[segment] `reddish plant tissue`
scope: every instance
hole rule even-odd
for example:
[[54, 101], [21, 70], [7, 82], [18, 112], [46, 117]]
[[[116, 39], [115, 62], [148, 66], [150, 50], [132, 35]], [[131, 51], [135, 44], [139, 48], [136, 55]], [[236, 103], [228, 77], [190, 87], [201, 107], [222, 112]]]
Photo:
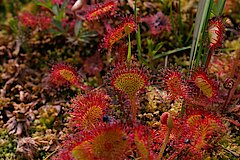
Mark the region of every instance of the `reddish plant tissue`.
[[138, 152], [142, 159], [150, 160], [154, 160], [156, 156], [152, 151], [153, 147], [153, 140], [152, 142], [153, 134], [153, 130], [151, 128], [141, 125], [140, 125], [135, 128], [134, 127], [134, 132], [133, 136], [134, 142], [136, 146], [136, 148]]
[[183, 119], [184, 122], [182, 128], [185, 130], [181, 133], [183, 134], [182, 139], [180, 136], [179, 139], [175, 141], [176, 147], [180, 149], [187, 148], [188, 148], [189, 153], [181, 155], [186, 158], [190, 156], [193, 158], [198, 159], [202, 159], [204, 152], [203, 153], [204, 149], [206, 151], [211, 148], [213, 144], [217, 142], [224, 132], [225, 128], [220, 117], [218, 115], [214, 115], [206, 111], [200, 110], [193, 110], [189, 109], [186, 115]]
[[194, 82], [195, 86], [200, 90], [201, 94], [208, 98], [211, 101], [213, 101], [217, 99], [218, 93], [219, 92], [218, 89], [217, 83], [214, 79], [209, 77], [209, 76], [203, 68], [200, 68], [196, 69], [191, 78], [191, 81]]
[[127, 64], [125, 63], [121, 64], [117, 64], [113, 70], [111, 72], [111, 78], [110, 76], [111, 85], [117, 90], [127, 95], [130, 99], [135, 98], [135, 97], [137, 93], [138, 92], [143, 89], [148, 85], [148, 79], [147, 74], [145, 70], [133, 65], [132, 66], [128, 68]]
[[89, 133], [87, 132], [79, 132], [76, 134], [70, 134], [66, 137], [62, 143], [62, 145], [57, 154], [50, 159], [55, 160], [93, 160], [93, 159], [90, 148], [89, 143], [87, 140], [89, 136]]
[[161, 116], [160, 120], [161, 124], [166, 125], [167, 125], [168, 121], [168, 117], [171, 115], [167, 112], [164, 112]]
[[89, 7], [85, 16], [85, 19], [88, 21], [99, 20], [99, 19], [112, 13], [114, 13], [115, 10], [117, 6], [117, 1], [114, 1], [110, 0], [112, 1], [107, 1], [103, 3], [98, 3]]
[[187, 88], [184, 84], [182, 79], [182, 75], [178, 70], [173, 68], [174, 69], [164, 69], [162, 72], [162, 79], [164, 86], [165, 90], [168, 92], [169, 96], [170, 99], [175, 100], [181, 98], [187, 98], [188, 96], [188, 92]]
[[51, 0], [52, 4], [56, 4], [59, 5], [63, 4], [64, 0]]
[[168, 17], [164, 15], [160, 10], [159, 12], [158, 12], [154, 15], [144, 17], [140, 19], [140, 22], [144, 22], [148, 25], [150, 32], [154, 35], [160, 34], [165, 31], [169, 32], [172, 29], [171, 24], [171, 23]]
[[[186, 114], [183, 118], [177, 114], [172, 116], [173, 124], [174, 124], [172, 130], [170, 137], [171, 145], [174, 149], [174, 152], [169, 159], [174, 159], [177, 157], [180, 159], [195, 159], [199, 160], [202, 159], [204, 152], [208, 151], [212, 147], [213, 143], [217, 143], [222, 135], [224, 134], [225, 127], [222, 122], [221, 117], [215, 114], [215, 115], [207, 111], [200, 110], [194, 109], [188, 109]], [[161, 129], [155, 133], [154, 141], [158, 141], [158, 143], [162, 143], [164, 135], [166, 134], [168, 130], [165, 124], [165, 119], [162, 126], [161, 124]]]
[[29, 27], [33, 29], [45, 30], [49, 28], [49, 26], [51, 26], [52, 21], [50, 17], [46, 16], [43, 14], [34, 15], [28, 12], [24, 12], [20, 14], [19, 19], [22, 25], [26, 27]]
[[50, 81], [58, 87], [59, 86], [67, 85], [69, 84], [79, 86], [80, 83], [79, 82], [78, 78], [79, 78], [77, 73], [75, 69], [71, 66], [63, 63], [60, 63], [53, 65], [52, 68], [50, 75]]
[[210, 20], [208, 27], [208, 31], [210, 44], [210, 48], [215, 49], [221, 46], [223, 42], [224, 37], [225, 29], [224, 25], [221, 19], [220, 18], [217, 18]]
[[83, 65], [84, 69], [84, 71], [90, 75], [98, 75], [103, 68], [103, 61], [102, 61], [99, 53], [96, 53], [92, 56], [87, 58], [84, 63]]
[[94, 135], [91, 140], [92, 147], [92, 151], [94, 155], [97, 159], [112, 160], [120, 160], [124, 159], [125, 155], [125, 153], [129, 147], [129, 141], [126, 133], [123, 128], [115, 124], [116, 125], [108, 126], [104, 126], [103, 128], [99, 128], [99, 130], [97, 130], [92, 134]]
[[102, 44], [102, 47], [105, 48], [109, 49], [110, 48], [117, 42], [121, 39], [125, 37], [129, 34], [136, 30], [137, 28], [137, 26], [133, 18], [131, 17], [129, 18], [127, 18], [123, 19], [122, 23], [120, 23], [117, 27], [112, 29], [104, 36]]
[[83, 130], [91, 130], [93, 129], [102, 121], [105, 110], [109, 105], [108, 102], [109, 104], [110, 99], [108, 95], [101, 91], [96, 91], [98, 92], [91, 92], [85, 95], [81, 95], [76, 97], [72, 99], [72, 104], [71, 106], [73, 110], [71, 114], [73, 116], [72, 119], [72, 123], [80, 129]]
[[54, 159], [61, 160], [121, 160], [126, 158], [125, 152], [129, 149], [130, 145], [127, 133], [124, 128], [117, 124], [114, 124], [110, 125], [99, 125], [96, 129], [91, 132], [80, 132], [76, 134], [74, 134], [70, 136], [64, 141], [63, 146], [62, 148], [54, 158]]

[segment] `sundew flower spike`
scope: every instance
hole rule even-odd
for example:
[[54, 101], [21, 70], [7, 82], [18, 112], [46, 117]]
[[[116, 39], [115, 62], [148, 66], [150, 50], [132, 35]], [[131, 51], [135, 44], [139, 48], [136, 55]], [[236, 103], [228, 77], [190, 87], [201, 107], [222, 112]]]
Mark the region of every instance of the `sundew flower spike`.
[[116, 10], [117, 5], [117, 1], [109, 0], [107, 0], [107, 1], [103, 3], [99, 3], [91, 6], [88, 10], [85, 16], [85, 19], [88, 21], [98, 20], [99, 19], [106, 15], [109, 15], [110, 13], [114, 13], [115, 8]]
[[215, 49], [221, 46], [223, 42], [224, 37], [225, 29], [224, 25], [221, 19], [220, 18], [217, 18], [210, 20], [208, 27], [208, 31], [210, 44], [210, 48]]
[[129, 34], [136, 30], [137, 29], [137, 25], [132, 17], [128, 18], [125, 18], [117, 27], [110, 30], [103, 39], [101, 47], [109, 49], [110, 48], [117, 42], [121, 39], [125, 37]]

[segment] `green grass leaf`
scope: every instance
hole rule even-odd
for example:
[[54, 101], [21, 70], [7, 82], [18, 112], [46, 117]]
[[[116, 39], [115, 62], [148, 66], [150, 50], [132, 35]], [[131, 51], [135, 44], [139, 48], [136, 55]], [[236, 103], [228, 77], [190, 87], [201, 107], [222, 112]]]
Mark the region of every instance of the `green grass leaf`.
[[[200, 0], [198, 5], [198, 9], [196, 17], [196, 21], [195, 21], [193, 37], [192, 45], [190, 55], [190, 67], [189, 65], [190, 70], [192, 70], [197, 52], [198, 44], [199, 44], [199, 40], [201, 36], [202, 32], [204, 28], [204, 23], [205, 25], [208, 20], [208, 18], [207, 18], [210, 12], [212, 3], [213, 3], [213, 0]], [[201, 43], [203, 43], [202, 40]], [[198, 57], [200, 56], [199, 54]]]

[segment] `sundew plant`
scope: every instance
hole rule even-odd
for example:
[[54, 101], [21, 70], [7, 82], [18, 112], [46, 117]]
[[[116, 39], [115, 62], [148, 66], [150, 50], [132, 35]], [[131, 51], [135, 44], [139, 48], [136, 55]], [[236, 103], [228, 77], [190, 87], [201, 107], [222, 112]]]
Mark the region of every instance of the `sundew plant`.
[[194, 0], [190, 1], [182, 0], [159, 1], [151, 0], [147, 1], [133, 0], [29, 0], [11, 1], [2, 0], [0, 4], [1, 11], [0, 34], [0, 95], [0, 159], [19, 160], [170, 160], [240, 159], [239, 121], [240, 109], [240, 19], [239, 13], [240, 3], [236, 0]]

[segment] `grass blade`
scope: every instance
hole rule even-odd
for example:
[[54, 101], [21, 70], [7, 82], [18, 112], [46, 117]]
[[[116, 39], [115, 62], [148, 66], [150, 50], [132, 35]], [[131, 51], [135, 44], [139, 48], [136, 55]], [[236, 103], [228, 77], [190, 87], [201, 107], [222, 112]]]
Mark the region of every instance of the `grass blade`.
[[216, 6], [216, 11], [215, 15], [218, 16], [220, 16], [222, 14], [226, 0], [218, 0], [217, 7]]
[[173, 50], [166, 52], [161, 53], [163, 54], [159, 54], [153, 57], [154, 60], [162, 57], [167, 56], [174, 53], [186, 50], [191, 48], [191, 46], [186, 46], [188, 47], [177, 48]]
[[190, 58], [190, 70], [192, 70], [194, 61], [196, 56], [198, 44], [204, 24], [207, 19], [208, 12], [210, 11], [210, 6], [212, 2], [212, 0], [200, 0], [199, 2], [198, 9], [196, 17], [195, 27], [194, 29], [193, 40], [191, 49]]
[[141, 54], [142, 49], [141, 34], [139, 24], [138, 27], [136, 36], [137, 42], [137, 46], [138, 56], [140, 64], [142, 64], [143, 59], [142, 56], [142, 52]]

